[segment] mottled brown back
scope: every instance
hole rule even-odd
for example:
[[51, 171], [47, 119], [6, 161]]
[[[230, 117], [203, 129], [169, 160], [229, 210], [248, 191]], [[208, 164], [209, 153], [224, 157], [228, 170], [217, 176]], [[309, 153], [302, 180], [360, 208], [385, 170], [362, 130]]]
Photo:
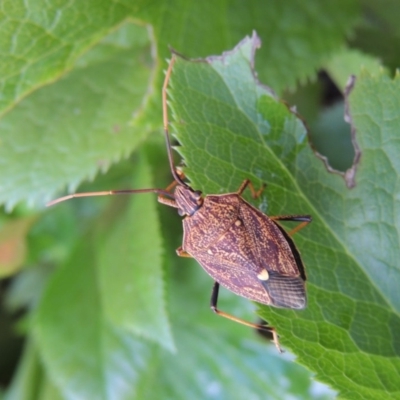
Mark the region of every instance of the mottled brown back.
[[[304, 281], [299, 271], [298, 262], [293, 255], [294, 244], [288, 236], [283, 234], [277, 224], [236, 194], [206, 196], [202, 207], [192, 216], [186, 217], [183, 221], [184, 236], [182, 248], [199, 262], [208, 274], [215, 280], [236, 294], [258, 302], [288, 308], [304, 308], [306, 304]], [[265, 269], [269, 272], [269, 279], [264, 282], [257, 277]]]

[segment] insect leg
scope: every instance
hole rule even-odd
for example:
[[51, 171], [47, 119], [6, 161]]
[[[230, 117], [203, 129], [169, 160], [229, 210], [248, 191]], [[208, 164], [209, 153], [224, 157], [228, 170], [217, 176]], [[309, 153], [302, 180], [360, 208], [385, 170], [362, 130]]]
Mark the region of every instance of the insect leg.
[[287, 233], [290, 235], [294, 235], [293, 234], [299, 231], [309, 224], [312, 220], [312, 217], [309, 215], [289, 215], [285, 216], [270, 216], [269, 218], [275, 221], [283, 221], [302, 222], [296, 227]]
[[183, 247], [178, 247], [180, 248], [176, 249], [176, 252], [178, 256], [183, 257], [192, 258], [192, 256], [188, 253], [181, 248]]
[[243, 181], [237, 192], [238, 195], [241, 195], [248, 186], [254, 199], [256, 199], [261, 195], [264, 190], [266, 186], [266, 184], [264, 184], [256, 191], [252, 183], [249, 179], [247, 179]]
[[159, 195], [158, 198], [158, 202], [165, 205], [176, 208], [178, 208], [178, 205], [177, 205], [175, 200], [173, 199], [168, 198], [161, 195]]
[[274, 328], [272, 327], [260, 324], [251, 323], [219, 310], [217, 307], [218, 298], [219, 290], [219, 283], [215, 281], [213, 288], [210, 302], [210, 306], [214, 313], [238, 323], [255, 329], [265, 331], [271, 334], [273, 339], [272, 340], [277, 348], [279, 352], [283, 353], [279, 343], [278, 336]]
[[171, 190], [179, 183], [175, 181], [174, 181], [169, 185], [168, 185], [166, 189], [165, 190], [165, 191], [170, 192], [171, 192]]

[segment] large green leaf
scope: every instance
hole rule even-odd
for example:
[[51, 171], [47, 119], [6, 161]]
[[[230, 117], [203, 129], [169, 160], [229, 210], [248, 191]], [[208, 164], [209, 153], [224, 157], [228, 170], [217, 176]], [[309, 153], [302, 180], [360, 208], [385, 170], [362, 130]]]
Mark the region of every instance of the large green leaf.
[[[157, 342], [169, 350], [173, 347], [166, 311], [161, 265], [161, 243], [154, 203], [141, 196], [135, 197], [128, 207], [120, 202], [113, 202], [110, 209], [81, 241], [64, 266], [55, 273], [45, 291], [34, 321], [35, 332], [41, 354], [53, 380], [65, 395], [73, 397], [77, 393], [84, 398], [107, 398], [109, 393], [115, 389], [115, 380], [121, 382], [120, 394], [115, 396], [126, 396], [125, 390], [131, 391], [140, 370], [146, 367], [148, 354], [152, 347], [138, 341], [137, 335]], [[139, 180], [134, 181], [134, 185], [152, 187], [149, 167], [143, 158], [137, 166]], [[127, 364], [135, 374], [125, 370]]]
[[[350, 99], [350, 108], [362, 155], [361, 164], [357, 165], [356, 188], [349, 190], [340, 176], [328, 173], [320, 159], [316, 157], [308, 145], [302, 122], [255, 80], [251, 68], [257, 40], [253, 35], [233, 51], [217, 58], [210, 58], [205, 62], [188, 62], [178, 58], [170, 83], [170, 101], [173, 112], [173, 130], [182, 145], [179, 149], [187, 167], [185, 171], [194, 188], [210, 193], [222, 193], [236, 190], [244, 178], [250, 178], [258, 188], [263, 181], [269, 185], [259, 205], [269, 214], [311, 214], [314, 222], [295, 237], [307, 267], [309, 302], [308, 308], [300, 312], [261, 307], [261, 314], [279, 330], [282, 343], [298, 355], [299, 361], [315, 371], [320, 379], [330, 384], [346, 398], [390, 398], [397, 393], [400, 382], [400, 342], [396, 338], [400, 324], [398, 284], [396, 217], [396, 181], [398, 172], [396, 131], [400, 128], [398, 79], [392, 81], [383, 75], [378, 78], [362, 77]], [[352, 185], [351, 169], [346, 175], [348, 186]], [[385, 99], [391, 99], [385, 108]]]
[[[84, 179], [93, 178], [99, 169], [105, 170], [112, 163], [128, 155], [149, 130], [144, 129], [138, 130], [128, 126], [134, 110], [139, 117], [141, 108], [145, 103], [149, 83], [151, 63], [146, 29], [128, 25], [123, 29], [107, 38], [103, 43], [79, 61], [77, 68], [68, 76], [53, 85], [42, 89], [26, 99], [0, 122], [1, 135], [0, 158], [0, 169], [2, 177], [2, 189], [0, 193], [0, 201], [11, 206], [24, 199], [41, 204], [58, 190], [68, 187], [73, 189]], [[135, 58], [144, 58], [139, 64]]]
[[[100, 245], [99, 258], [99, 277], [100, 289], [104, 311], [104, 318], [115, 325], [120, 326], [138, 335], [155, 341], [171, 350], [175, 350], [166, 313], [164, 286], [164, 278], [162, 268], [160, 229], [156, 211], [156, 203], [153, 194], [140, 194], [131, 199], [126, 209], [116, 202], [112, 206], [112, 210], [117, 209], [119, 214], [117, 222], [113, 224], [106, 218], [102, 223], [106, 236], [104, 243]], [[153, 187], [150, 170], [146, 159], [140, 161], [135, 170], [135, 174], [140, 178], [133, 181], [133, 186], [138, 188]]]
[[[305, 192], [310, 194], [315, 201], [314, 205], [318, 213], [329, 227], [335, 239], [328, 254], [329, 266], [315, 276], [317, 284], [332, 287], [323, 294], [319, 288], [313, 297], [319, 310], [314, 314], [320, 320], [319, 324], [325, 332], [325, 336], [320, 335], [324, 359], [335, 350], [332, 365], [344, 365], [340, 373], [328, 374], [328, 380], [336, 387], [342, 381], [344, 394], [351, 398], [397, 398], [399, 394], [400, 344], [397, 333], [399, 328], [399, 296], [398, 292], [399, 268], [397, 253], [397, 238], [398, 222], [395, 215], [398, 190], [395, 183], [399, 172], [397, 132], [400, 126], [397, 110], [400, 100], [398, 78], [392, 80], [382, 73], [372, 76], [365, 73], [360, 75], [349, 97], [349, 114], [361, 153], [360, 163], [357, 167], [356, 187], [350, 191], [344, 190], [342, 180], [337, 176], [325, 176], [321, 179], [320, 167], [310, 156], [298, 158], [299, 180]], [[298, 357], [304, 362], [310, 358], [309, 352]], [[325, 365], [318, 375], [327, 374]], [[343, 380], [343, 372], [349, 379]]]
[[77, 57], [123, 20], [126, 15], [126, 9], [120, 4], [112, 3], [106, 0], [100, 1], [68, 2], [37, 0], [25, 2], [7, 0], [2, 3], [0, 16], [1, 22], [0, 46], [2, 57], [0, 86], [3, 94], [1, 98], [0, 107], [2, 111], [9, 109], [25, 95], [39, 86], [57, 79], [63, 73], [72, 67]]
[[400, 59], [398, 49], [400, 38], [400, 31], [398, 21], [400, 16], [400, 12], [397, 0], [383, 0], [379, 2], [372, 0], [361, 0], [360, 5], [363, 13], [369, 17], [361, 20], [349, 41], [352, 46], [374, 55], [388, 67], [394, 70], [399, 67]]
[[19, 399], [30, 400], [38, 399], [45, 400], [61, 400], [62, 398], [60, 393], [49, 378], [41, 362], [37, 349], [31, 340], [25, 344], [25, 350], [17, 372], [16, 373], [12, 384], [5, 396], [5, 400], [21, 400]]

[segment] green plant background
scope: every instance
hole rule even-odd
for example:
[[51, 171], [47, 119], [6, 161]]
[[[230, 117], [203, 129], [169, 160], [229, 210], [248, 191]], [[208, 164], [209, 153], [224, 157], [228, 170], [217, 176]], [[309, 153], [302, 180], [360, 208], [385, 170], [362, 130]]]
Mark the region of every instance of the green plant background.
[[[321, 1], [283, 2], [276, 0], [247, 2], [125, 1], [32, 1], [5, 1], [0, 12], [0, 177], [0, 202], [5, 205], [0, 220], [1, 331], [0, 344], [1, 397], [8, 399], [107, 398], [113, 399], [194, 398], [237, 399], [249, 398], [378, 399], [400, 398], [399, 280], [398, 199], [400, 104], [399, 78], [393, 72], [399, 64], [398, 6], [392, 0], [379, 7], [372, 1]], [[206, 62], [177, 59], [169, 87], [170, 130], [176, 139], [186, 175], [193, 186], [206, 194], [235, 191], [244, 178], [251, 178], [257, 188], [263, 181], [269, 184], [261, 199], [253, 203], [268, 214], [313, 214], [313, 223], [294, 237], [307, 267], [309, 308], [300, 312], [257, 306], [224, 290], [219, 298], [221, 309], [255, 322], [255, 311], [278, 329], [286, 353], [282, 355], [252, 330], [215, 316], [208, 308], [212, 282], [194, 260], [177, 258], [174, 250], [182, 241], [181, 222], [174, 209], [158, 205], [153, 194], [77, 199], [46, 209], [44, 203], [66, 192], [167, 186], [171, 180], [162, 132], [161, 87], [170, 54], [168, 45], [188, 57], [208, 57]], [[314, 145], [341, 174], [328, 172], [324, 160], [310, 149], [305, 126]], [[322, 71], [336, 84], [338, 96], [328, 96], [325, 82], [317, 72]], [[354, 156], [350, 129], [361, 153], [360, 162], [351, 169]], [[350, 74], [356, 76], [353, 90], [342, 97]], [[302, 118], [288, 109], [279, 96], [296, 107]], [[25, 337], [21, 355], [17, 358], [20, 341], [15, 337]], [[255, 30], [263, 45], [257, 50]], [[12, 378], [10, 371], [19, 360]]]

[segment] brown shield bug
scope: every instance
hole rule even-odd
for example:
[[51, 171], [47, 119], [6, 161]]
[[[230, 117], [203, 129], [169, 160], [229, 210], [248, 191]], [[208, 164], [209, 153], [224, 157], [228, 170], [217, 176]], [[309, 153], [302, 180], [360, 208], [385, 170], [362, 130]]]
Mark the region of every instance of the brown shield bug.
[[[183, 176], [177, 171], [174, 164], [168, 127], [167, 100], [167, 85], [177, 56], [173, 55], [167, 71], [162, 91], [163, 107], [163, 120], [169, 164], [174, 181], [167, 189], [146, 189], [120, 190], [72, 194], [49, 202], [48, 206], [76, 197], [80, 197], [145, 193], [151, 192], [158, 193], [158, 202], [178, 209], [179, 215], [183, 217], [183, 245], [176, 250], [179, 256], [195, 258], [215, 282], [213, 288], [211, 298], [211, 308], [217, 314], [234, 321], [269, 333], [278, 350], [281, 351], [277, 334], [274, 328], [266, 325], [253, 324], [219, 310], [217, 304], [220, 284], [240, 296], [263, 304], [292, 309], [302, 309], [306, 306], [305, 269], [299, 253], [290, 236], [311, 222], [311, 215], [267, 216], [243, 199], [242, 194], [246, 188], [250, 189], [253, 198], [257, 198], [262, 192], [265, 186], [256, 192], [250, 180], [245, 180], [236, 192], [226, 194], [202, 196], [202, 192], [193, 190], [184, 180]], [[276, 221], [288, 221], [301, 222], [298, 226], [288, 233]]]

